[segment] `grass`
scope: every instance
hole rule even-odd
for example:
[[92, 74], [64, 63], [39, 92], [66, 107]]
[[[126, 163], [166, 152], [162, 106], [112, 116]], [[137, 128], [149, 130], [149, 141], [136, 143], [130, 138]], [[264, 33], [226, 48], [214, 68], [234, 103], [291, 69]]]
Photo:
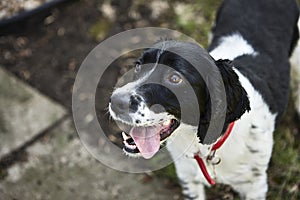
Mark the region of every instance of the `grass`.
[[300, 133], [299, 120], [295, 112], [294, 106], [292, 97], [290, 100], [289, 105], [285, 115], [283, 119], [277, 128], [274, 134], [274, 138], [275, 142], [273, 151], [273, 155], [271, 160], [270, 167], [268, 172], [269, 178], [269, 184], [270, 186], [268, 195], [269, 199], [280, 199], [293, 200], [300, 199], [300, 193], [299, 189], [300, 183], [300, 146], [299, 141]]
[[[221, 2], [221, 0], [204, 0], [206, 1], [201, 0], [193, 1], [187, 0], [177, 6], [177, 9], [175, 7], [175, 13], [176, 25], [174, 28], [188, 35], [193, 38], [198, 42], [204, 47], [208, 47], [208, 34], [210, 31], [215, 18], [215, 14], [217, 9]], [[188, 13], [190, 20], [185, 20]], [[178, 8], [178, 7], [182, 6], [184, 8]], [[179, 11], [177, 10], [182, 10], [184, 11]]]

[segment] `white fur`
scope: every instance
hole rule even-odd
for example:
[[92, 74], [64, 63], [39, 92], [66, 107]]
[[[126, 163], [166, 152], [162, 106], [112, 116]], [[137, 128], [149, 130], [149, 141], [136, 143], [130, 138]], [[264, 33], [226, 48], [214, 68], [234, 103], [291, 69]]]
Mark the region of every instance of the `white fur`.
[[218, 47], [211, 51], [210, 53], [212, 57], [217, 60], [220, 59], [227, 59], [232, 60], [237, 57], [240, 56], [247, 54], [251, 55], [255, 55], [254, 56], [258, 54], [253, 48], [239, 33], [235, 33], [235, 34], [229, 36], [225, 36], [220, 39]]
[[198, 199], [205, 199], [204, 187], [205, 181], [203, 176], [196, 162], [193, 158], [193, 155], [198, 152], [202, 149], [201, 153], [202, 152], [208, 152], [208, 146], [199, 145], [199, 139], [197, 136], [197, 127], [195, 127], [181, 123], [181, 124], [173, 133], [169, 138], [167, 142], [167, 148], [171, 155], [174, 161], [176, 169], [177, 175], [181, 183], [183, 191], [183, 194], [191, 197], [195, 197]]
[[[295, 50], [294, 50], [290, 60], [292, 68], [292, 88], [293, 88], [292, 92], [294, 92], [295, 102], [296, 103], [295, 106], [299, 115], [300, 115], [300, 41], [299, 39], [296, 47]], [[300, 32], [300, 19], [298, 19], [298, 29]]]
[[[133, 113], [129, 113], [130, 119], [131, 117], [132, 122], [125, 121], [125, 120], [117, 116], [111, 107], [111, 103], [109, 103], [108, 110], [109, 108], [109, 112], [113, 119], [117, 120], [125, 124], [133, 126], [150, 126], [165, 122], [166, 121], [173, 119], [175, 119], [175, 117], [166, 112], [154, 113], [143, 101], [139, 104], [138, 109], [138, 111]], [[136, 121], [139, 121], [137, 124]]]
[[134, 123], [137, 119], [139, 122], [139, 123], [134, 125], [139, 126], [150, 126], [158, 124], [164, 122], [162, 121], [167, 121], [171, 119], [174, 119], [175, 117], [166, 112], [162, 112], [156, 113], [151, 110], [151, 108], [147, 108], [149, 107], [142, 101], [139, 106], [138, 108], [138, 112], [130, 113], [129, 115], [133, 121]]

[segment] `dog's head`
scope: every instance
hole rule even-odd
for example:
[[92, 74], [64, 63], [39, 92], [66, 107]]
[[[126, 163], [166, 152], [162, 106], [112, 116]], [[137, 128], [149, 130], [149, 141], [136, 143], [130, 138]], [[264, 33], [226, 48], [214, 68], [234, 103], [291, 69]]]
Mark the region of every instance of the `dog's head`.
[[[127, 80], [127, 83], [121, 87], [115, 89], [110, 99], [109, 110], [112, 117], [116, 120], [131, 126], [129, 133], [123, 133], [124, 145], [124, 150], [127, 154], [134, 155], [141, 155], [145, 158], [151, 158], [159, 149], [162, 144], [183, 124], [187, 124], [196, 127], [198, 137], [200, 142], [203, 142], [212, 114], [211, 106], [212, 102], [208, 89], [207, 84], [214, 87], [215, 91], [219, 91], [220, 81], [217, 80], [217, 73], [215, 69], [218, 69], [223, 81], [226, 92], [226, 98], [227, 104], [225, 108], [220, 105], [216, 112], [223, 110], [224, 116], [218, 116], [225, 118], [224, 128], [229, 123], [241, 117], [244, 112], [249, 109], [249, 102], [246, 93], [233, 70], [230, 62], [226, 60], [214, 61], [205, 50], [195, 44], [168, 40], [157, 43], [151, 48], [144, 51], [142, 55], [136, 62], [135, 71], [131, 80]], [[207, 69], [204, 76], [197, 71], [197, 67], [201, 69]], [[188, 116], [182, 117], [181, 107], [184, 107]], [[187, 92], [191, 87], [195, 95], [191, 95]], [[179, 103], [178, 97], [182, 97]], [[197, 101], [194, 101], [195, 96]]]

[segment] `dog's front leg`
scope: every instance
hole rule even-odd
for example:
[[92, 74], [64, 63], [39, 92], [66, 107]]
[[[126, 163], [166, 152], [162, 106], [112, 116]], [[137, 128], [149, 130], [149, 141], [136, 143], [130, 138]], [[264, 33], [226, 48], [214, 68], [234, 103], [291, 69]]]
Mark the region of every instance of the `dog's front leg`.
[[175, 165], [178, 178], [182, 187], [183, 194], [186, 200], [203, 200], [205, 199], [205, 195], [204, 186], [201, 182], [200, 180], [199, 173], [200, 173], [199, 168], [195, 160], [185, 157], [181, 157], [181, 158], [175, 161]]

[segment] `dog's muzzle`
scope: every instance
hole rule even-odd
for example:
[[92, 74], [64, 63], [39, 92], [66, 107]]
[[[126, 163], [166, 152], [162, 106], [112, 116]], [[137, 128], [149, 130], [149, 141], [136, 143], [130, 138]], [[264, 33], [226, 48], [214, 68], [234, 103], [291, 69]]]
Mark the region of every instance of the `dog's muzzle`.
[[127, 130], [127, 133], [123, 132], [123, 136], [124, 150], [127, 154], [135, 155], [137, 156], [141, 155], [145, 158], [148, 159], [154, 156], [160, 148], [163, 143], [174, 131], [178, 127], [180, 123], [178, 119], [172, 118], [167, 118], [158, 122], [152, 123], [146, 123], [141, 124], [141, 121], [132, 118], [131, 114], [139, 113], [139, 115], [144, 115], [140, 111], [141, 107], [147, 107], [143, 100], [141, 96], [137, 95], [133, 95], [121, 93], [114, 93], [111, 97], [109, 106], [112, 117], [116, 120], [122, 123], [130, 126], [130, 130]]

